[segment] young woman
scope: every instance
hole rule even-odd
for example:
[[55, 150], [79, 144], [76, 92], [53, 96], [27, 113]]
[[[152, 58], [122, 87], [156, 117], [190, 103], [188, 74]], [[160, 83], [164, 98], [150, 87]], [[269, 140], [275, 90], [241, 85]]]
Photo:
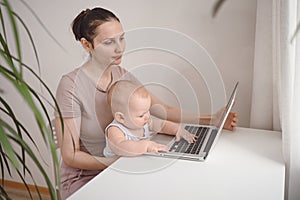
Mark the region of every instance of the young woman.
[[[105, 9], [97, 7], [93, 9], [87, 9], [83, 11], [74, 19], [72, 27], [75, 38], [90, 55], [90, 59], [84, 64], [62, 77], [58, 86], [56, 97], [62, 114], [64, 126], [64, 133], [61, 133], [61, 126], [58, 113], [55, 113], [57, 130], [59, 137], [63, 162], [61, 168], [61, 194], [63, 199], [68, 197], [112, 163], [117, 158], [105, 158], [103, 155], [103, 150], [105, 146], [105, 140], [104, 129], [113, 119], [110, 109], [107, 102], [107, 91], [112, 84], [121, 78], [133, 81], [137, 81], [133, 76], [124, 69], [119, 66], [121, 62], [123, 53], [126, 45], [124, 37], [124, 31], [119, 19], [111, 12]], [[160, 118], [166, 118], [171, 121], [180, 122], [182, 118], [180, 109], [166, 105], [157, 98], [151, 94], [151, 110], [152, 114]], [[236, 128], [237, 117], [237, 113], [230, 113], [224, 128], [231, 130]], [[202, 116], [190, 115], [184, 118], [187, 120], [196, 120], [202, 124], [209, 124], [213, 116]]]

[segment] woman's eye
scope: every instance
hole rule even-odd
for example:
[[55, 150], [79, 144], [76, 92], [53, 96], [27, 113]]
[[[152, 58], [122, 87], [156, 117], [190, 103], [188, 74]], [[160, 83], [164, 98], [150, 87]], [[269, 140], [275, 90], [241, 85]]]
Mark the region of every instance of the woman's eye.
[[106, 45], [109, 45], [113, 43], [113, 41], [111, 40], [106, 40], [108, 41], [104, 41], [105, 46]]

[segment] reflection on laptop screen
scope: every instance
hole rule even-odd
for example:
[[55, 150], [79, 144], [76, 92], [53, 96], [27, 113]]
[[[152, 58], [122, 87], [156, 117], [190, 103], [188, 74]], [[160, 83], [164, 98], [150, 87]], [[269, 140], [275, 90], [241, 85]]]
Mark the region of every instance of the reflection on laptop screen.
[[[216, 126], [218, 129], [222, 126], [223, 119], [228, 111], [228, 109], [229, 109], [232, 102], [234, 98], [235, 92], [232, 92], [232, 93], [228, 102], [225, 108], [221, 108], [223, 109], [222, 113], [219, 118], [218, 121], [219, 119], [219, 121]], [[234, 91], [235, 91], [239, 83], [240, 82], [237, 82], [233, 90]]]

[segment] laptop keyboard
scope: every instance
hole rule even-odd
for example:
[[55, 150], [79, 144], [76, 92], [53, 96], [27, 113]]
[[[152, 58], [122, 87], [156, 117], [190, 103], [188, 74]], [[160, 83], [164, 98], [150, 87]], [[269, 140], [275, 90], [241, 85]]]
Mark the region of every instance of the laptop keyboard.
[[170, 149], [169, 151], [172, 152], [176, 152], [192, 154], [199, 154], [200, 150], [206, 136], [209, 129], [210, 128], [204, 127], [186, 126], [185, 129], [191, 133], [197, 136], [197, 140], [193, 143], [189, 144], [186, 140], [182, 139], [179, 141], [174, 143]]

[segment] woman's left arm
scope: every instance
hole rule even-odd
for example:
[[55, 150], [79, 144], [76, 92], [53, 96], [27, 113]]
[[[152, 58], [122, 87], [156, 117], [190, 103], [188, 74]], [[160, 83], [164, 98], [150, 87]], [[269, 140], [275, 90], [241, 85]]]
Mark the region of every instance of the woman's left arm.
[[[150, 93], [152, 105], [150, 110], [151, 114], [161, 119], [163, 119], [179, 123], [181, 122], [186, 123], [190, 123], [208, 125], [213, 124], [215, 117], [216, 113], [215, 115], [205, 114], [200, 115], [200, 116], [196, 113], [188, 112], [180, 109], [180, 108], [167, 105], [154, 95]], [[224, 129], [231, 130], [235, 130], [238, 121], [238, 117], [237, 113], [233, 112], [230, 112], [227, 118], [226, 122], [224, 126]]]

